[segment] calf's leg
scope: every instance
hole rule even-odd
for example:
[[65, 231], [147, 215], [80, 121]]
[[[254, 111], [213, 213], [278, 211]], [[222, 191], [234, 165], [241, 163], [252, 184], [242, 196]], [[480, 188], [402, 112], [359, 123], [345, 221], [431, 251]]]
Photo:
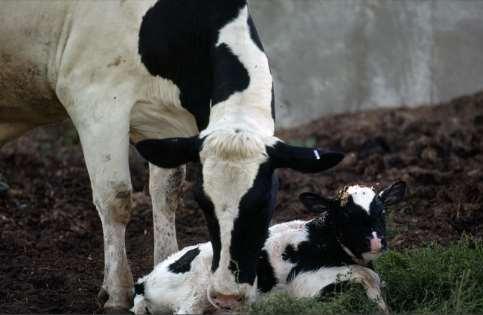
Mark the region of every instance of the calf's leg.
[[380, 288], [380, 281], [379, 276], [375, 272], [368, 268], [356, 265], [344, 266], [338, 267], [322, 268], [315, 272], [302, 273], [296, 276], [288, 286], [288, 291], [289, 295], [299, 298], [304, 297], [314, 297], [318, 295], [325, 286], [339, 282], [350, 281], [362, 284], [366, 291], [368, 298], [375, 302], [384, 314], [389, 314], [389, 309], [382, 296]]
[[371, 269], [356, 265], [352, 265], [351, 268], [351, 272], [349, 276], [351, 281], [360, 283], [365, 287], [368, 298], [376, 303], [381, 311], [385, 314], [389, 314], [390, 312], [389, 308], [383, 298], [381, 292], [381, 282], [378, 274]]

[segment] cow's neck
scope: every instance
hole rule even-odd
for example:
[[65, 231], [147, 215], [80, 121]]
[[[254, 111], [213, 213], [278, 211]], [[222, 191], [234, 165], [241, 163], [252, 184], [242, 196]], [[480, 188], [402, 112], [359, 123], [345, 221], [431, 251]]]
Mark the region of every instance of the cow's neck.
[[220, 29], [217, 41], [214, 48], [213, 77], [213, 90], [210, 120], [206, 133], [218, 129], [243, 129], [258, 133], [263, 136], [272, 136], [274, 132], [274, 123], [272, 110], [272, 80], [267, 57], [264, 52], [255, 29], [249, 17], [248, 8], [244, 5], [236, 18]]

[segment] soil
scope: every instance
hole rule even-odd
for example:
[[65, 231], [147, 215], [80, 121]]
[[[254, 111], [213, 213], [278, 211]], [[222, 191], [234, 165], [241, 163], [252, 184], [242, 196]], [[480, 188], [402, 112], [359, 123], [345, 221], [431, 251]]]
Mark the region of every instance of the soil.
[[[409, 184], [406, 201], [389, 210], [389, 244], [392, 249], [410, 248], [433, 242], [445, 244], [468, 234], [481, 238], [483, 231], [483, 93], [435, 106], [411, 109], [381, 110], [327, 117], [293, 130], [280, 131], [278, 135], [292, 144], [311, 145], [340, 150], [346, 153], [346, 158], [336, 169], [316, 175], [301, 175], [289, 170], [279, 170], [281, 186], [274, 222], [311, 217], [296, 199], [304, 191], [320, 192], [325, 195], [334, 195], [336, 190], [347, 184], [356, 183], [370, 184], [380, 188], [400, 178]], [[8, 183], [10, 189], [6, 192], [0, 187], [0, 304], [2, 313], [91, 313], [99, 311], [95, 298], [102, 281], [103, 261], [101, 225], [91, 199], [91, 190], [81, 151], [74, 133], [68, 124], [36, 130], [0, 150], [0, 182]], [[149, 199], [146, 192], [147, 174], [143, 163], [133, 162], [134, 206], [132, 218], [128, 227], [127, 248], [133, 274], [136, 278], [149, 271], [152, 266], [152, 220]], [[184, 202], [177, 214], [178, 239], [181, 246], [207, 240], [207, 232], [202, 215], [193, 201], [189, 178], [184, 188]]]

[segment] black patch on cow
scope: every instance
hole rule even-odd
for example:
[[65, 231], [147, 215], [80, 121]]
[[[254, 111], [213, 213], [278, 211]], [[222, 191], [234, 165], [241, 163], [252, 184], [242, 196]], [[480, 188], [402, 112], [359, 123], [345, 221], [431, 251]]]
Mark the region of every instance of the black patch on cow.
[[180, 0], [176, 1], [166, 0], [160, 0], [145, 14], [141, 26], [139, 36], [139, 53], [142, 61], [151, 75], [168, 79], [174, 82], [180, 89], [180, 96], [182, 105], [195, 116], [198, 128], [203, 129], [208, 125], [212, 79], [211, 62], [210, 64], [211, 54], [212, 36], [206, 16], [209, 12], [207, 7], [202, 5], [200, 1], [192, 0]]
[[287, 277], [287, 282], [291, 281], [301, 272], [314, 271], [324, 267], [329, 267], [349, 265], [355, 263], [352, 259], [343, 249], [337, 239], [335, 226], [332, 221], [329, 215], [323, 219], [315, 219], [307, 223], [308, 240], [299, 243], [297, 248], [287, 246], [284, 252], [285, 256], [292, 262], [297, 264], [292, 269]]
[[134, 286], [135, 291], [135, 295], [144, 295], [145, 291], [144, 282], [140, 282], [142, 283], [136, 283]]
[[208, 228], [213, 249], [213, 257], [211, 270], [214, 272], [216, 271], [219, 265], [221, 250], [221, 243], [220, 228], [218, 220], [216, 216], [214, 206], [208, 198], [207, 201], [212, 205], [205, 208], [202, 207], [205, 218]]
[[214, 205], [210, 199], [205, 193], [203, 187], [202, 165], [199, 163], [194, 164], [192, 169], [193, 175], [196, 179], [195, 190], [195, 198], [198, 204], [203, 211], [204, 216], [207, 224], [210, 236], [213, 252], [212, 266], [211, 268], [212, 272], [215, 272], [219, 265], [221, 246], [220, 228], [218, 220], [216, 216], [215, 211]]
[[212, 101], [213, 105], [220, 103], [228, 99], [234, 93], [243, 91], [249, 86], [250, 78], [248, 72], [237, 56], [235, 56], [229, 47], [225, 44], [222, 44], [215, 48], [214, 63], [214, 80], [216, 83], [213, 87], [213, 97]]
[[256, 28], [253, 20], [250, 14], [248, 18], [248, 22], [250, 33], [251, 39], [254, 41], [258, 48], [262, 51], [264, 51], [264, 48], [259, 36], [258, 32]]
[[269, 292], [278, 282], [275, 276], [275, 273], [271, 264], [269, 260], [268, 253], [263, 249], [257, 263], [257, 278], [258, 276], [257, 285], [258, 289], [262, 292]]
[[276, 193], [278, 189], [278, 178], [274, 173], [270, 163], [266, 162], [260, 165], [257, 175], [252, 186], [242, 198], [239, 205], [239, 214], [234, 223], [230, 248], [231, 261], [229, 267], [232, 272], [239, 283], [246, 283], [253, 285], [256, 275], [256, 263], [268, 234], [269, 223], [271, 219], [276, 200]]
[[190, 271], [192, 261], [199, 255], [200, 251], [198, 247], [188, 250], [188, 251], [176, 261], [169, 265], [168, 270], [174, 273], [186, 273], [186, 272]]
[[[223, 100], [229, 92], [230, 88], [237, 91], [246, 85], [246, 77], [244, 72], [223, 47], [219, 49], [215, 47], [219, 34], [219, 30], [229, 22], [238, 16], [240, 9], [247, 5], [247, 0], [212, 0], [208, 1], [192, 0], [158, 0], [155, 5], [146, 12], [140, 28], [138, 49], [142, 62], [151, 75], [168, 79], [174, 82], [180, 90], [181, 105], [194, 115], [199, 130], [205, 129], [209, 121], [210, 103], [216, 104], [215, 99]], [[254, 25], [250, 24], [250, 32], [254, 38]], [[212, 96], [213, 91], [218, 94]], [[219, 61], [220, 56], [225, 58]]]

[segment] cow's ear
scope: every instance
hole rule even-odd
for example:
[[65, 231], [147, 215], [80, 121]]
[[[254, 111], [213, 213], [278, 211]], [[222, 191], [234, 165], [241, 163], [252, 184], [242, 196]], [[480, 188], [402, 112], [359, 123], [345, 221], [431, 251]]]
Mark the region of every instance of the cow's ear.
[[313, 193], [306, 192], [299, 195], [299, 199], [308, 211], [315, 213], [319, 213], [328, 212], [334, 209], [337, 205], [337, 201], [333, 199], [329, 199]]
[[401, 202], [404, 197], [406, 193], [406, 183], [402, 181], [399, 181], [395, 183], [384, 189], [379, 193], [379, 197], [384, 204], [385, 205], [391, 205]]
[[267, 152], [272, 163], [275, 168], [290, 168], [305, 173], [317, 173], [333, 167], [339, 163], [344, 157], [343, 153], [331, 151], [325, 151], [315, 148], [308, 148], [292, 146], [279, 141], [274, 146], [267, 146]]
[[182, 138], [154, 139], [143, 140], [135, 144], [135, 146], [138, 151], [146, 160], [155, 165], [164, 168], [174, 168], [187, 163], [199, 161], [199, 154], [203, 140], [196, 137]]

